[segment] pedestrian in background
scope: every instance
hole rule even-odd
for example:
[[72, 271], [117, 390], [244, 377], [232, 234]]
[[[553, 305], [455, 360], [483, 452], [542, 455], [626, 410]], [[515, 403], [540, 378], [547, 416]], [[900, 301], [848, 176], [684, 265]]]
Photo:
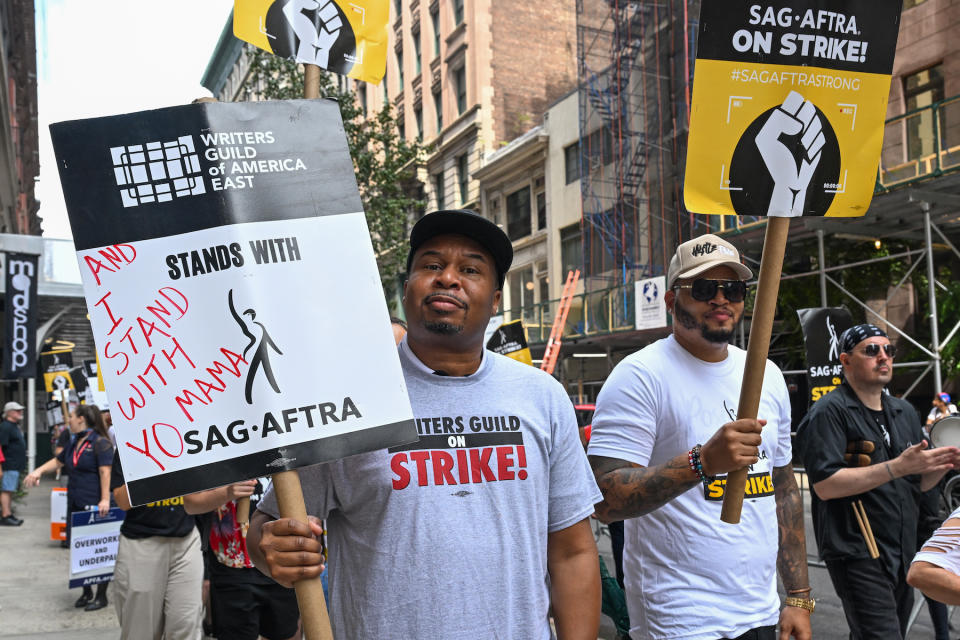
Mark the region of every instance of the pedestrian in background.
[[136, 507], [131, 506], [124, 479], [121, 459], [118, 454], [114, 458], [111, 481], [114, 497], [119, 507], [127, 512], [121, 528], [114, 577], [114, 601], [121, 628], [121, 640], [199, 639], [202, 635], [202, 597], [203, 563], [200, 538], [194, 517], [184, 510], [182, 497], [159, 501]]
[[184, 507], [187, 513], [200, 517], [203, 522], [201, 529], [208, 532], [209, 552], [212, 558], [209, 564], [213, 635], [218, 638], [234, 640], [256, 640], [261, 636], [267, 640], [296, 640], [300, 637], [299, 626], [299, 609], [294, 590], [280, 585], [254, 567], [247, 550], [246, 533], [236, 519], [238, 498], [250, 498], [250, 509], [254, 511], [270, 481], [265, 478], [241, 482], [184, 496]]
[[20, 476], [26, 468], [26, 443], [18, 425], [22, 419], [24, 407], [19, 403], [11, 401], [4, 405], [2, 422], [0, 422], [0, 449], [5, 459], [0, 465], [0, 526], [20, 526], [23, 521], [14, 515], [12, 509], [12, 499], [19, 487]]
[[896, 349], [882, 330], [870, 323], [850, 327], [840, 338], [840, 360], [844, 376], [843, 384], [816, 402], [797, 428], [797, 445], [812, 486], [812, 514], [818, 547], [843, 608], [853, 639], [878, 638], [897, 640], [904, 636], [914, 597], [906, 582], [906, 573], [917, 549], [917, 533], [920, 493], [934, 487], [947, 471], [960, 465], [960, 449], [954, 446], [929, 449], [916, 411], [910, 403], [884, 392], [892, 379]]
[[[114, 448], [108, 436], [98, 408], [92, 405], [80, 405], [69, 415], [68, 422], [71, 438], [64, 448], [55, 456], [26, 476], [25, 486], [37, 486], [42, 475], [65, 468], [68, 476], [67, 501], [67, 536], [68, 546], [72, 536], [71, 513], [84, 511], [95, 506], [101, 516], [107, 516], [111, 507], [110, 480]], [[74, 605], [91, 612], [107, 606], [106, 593], [109, 581], [97, 583], [96, 597], [89, 585], [84, 585], [83, 593]]]

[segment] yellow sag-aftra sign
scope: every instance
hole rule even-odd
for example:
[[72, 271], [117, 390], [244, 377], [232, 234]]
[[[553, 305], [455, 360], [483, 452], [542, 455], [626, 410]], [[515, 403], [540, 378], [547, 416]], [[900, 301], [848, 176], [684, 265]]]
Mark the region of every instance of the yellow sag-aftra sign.
[[762, 3], [745, 0], [702, 0], [684, 194], [687, 209], [696, 213], [759, 216], [863, 216], [871, 201], [877, 172], [901, 10], [901, 0], [784, 0]]
[[237, 38], [276, 55], [319, 67], [366, 82], [379, 83], [385, 72], [387, 44], [388, 0], [235, 0], [233, 29]]

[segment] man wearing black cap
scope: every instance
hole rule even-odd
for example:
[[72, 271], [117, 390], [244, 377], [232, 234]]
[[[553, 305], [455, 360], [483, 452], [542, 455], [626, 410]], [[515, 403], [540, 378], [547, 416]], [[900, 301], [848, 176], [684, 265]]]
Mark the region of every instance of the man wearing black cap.
[[[903, 638], [913, 602], [912, 590], [906, 583], [906, 574], [917, 547], [916, 538], [919, 494], [937, 484], [946, 471], [960, 464], [960, 450], [955, 447], [928, 448], [916, 410], [908, 402], [885, 393], [884, 388], [891, 381], [896, 350], [882, 330], [870, 323], [850, 327], [840, 338], [844, 383], [815, 403], [798, 428], [797, 444], [813, 489], [812, 510], [817, 543], [843, 607], [853, 638]], [[870, 548], [874, 543], [880, 559], [871, 559]]]
[[[300, 470], [308, 514], [328, 520], [330, 616], [336, 638], [548, 639], [552, 636], [547, 614], [551, 609], [559, 638], [597, 638], [600, 607], [600, 583], [596, 546], [587, 520], [600, 496], [580, 444], [573, 407], [561, 386], [546, 373], [484, 349], [484, 330], [499, 306], [504, 279], [512, 260], [511, 242], [495, 224], [469, 211], [437, 211], [422, 218], [412, 229], [403, 302], [409, 331], [397, 348], [420, 437], [418, 442]], [[321, 573], [320, 527], [280, 518], [272, 491], [261, 501], [251, 521], [248, 549], [257, 566], [285, 586]]]

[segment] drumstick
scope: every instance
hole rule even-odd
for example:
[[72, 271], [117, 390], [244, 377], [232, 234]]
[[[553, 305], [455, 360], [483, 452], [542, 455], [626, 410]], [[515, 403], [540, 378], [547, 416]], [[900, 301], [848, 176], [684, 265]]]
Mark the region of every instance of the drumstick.
[[872, 557], [877, 558], [879, 557], [878, 547], [877, 546], [875, 537], [873, 533], [871, 525], [861, 501], [858, 501], [859, 507], [862, 513], [864, 524], [869, 535], [870, 542], [873, 548]]
[[862, 515], [858, 508], [863, 509], [862, 503], [858, 500], [851, 503], [857, 521], [871, 558], [876, 560], [879, 556], [874, 538], [867, 519], [865, 509]]

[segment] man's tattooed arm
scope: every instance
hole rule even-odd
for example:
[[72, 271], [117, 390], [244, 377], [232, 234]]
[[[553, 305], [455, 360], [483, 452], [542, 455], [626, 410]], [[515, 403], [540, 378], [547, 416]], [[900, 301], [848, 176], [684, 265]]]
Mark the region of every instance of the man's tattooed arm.
[[807, 597], [806, 593], [797, 593], [810, 588], [807, 565], [802, 497], [797, 486], [792, 466], [788, 464], [781, 467], [774, 467], [772, 474], [779, 530], [779, 547], [777, 561], [777, 569], [788, 595]]
[[602, 522], [611, 522], [641, 516], [654, 511], [701, 482], [691, 468], [686, 453], [654, 467], [645, 467], [618, 459], [599, 456], [588, 456], [599, 487], [605, 499], [596, 506], [596, 514]]

